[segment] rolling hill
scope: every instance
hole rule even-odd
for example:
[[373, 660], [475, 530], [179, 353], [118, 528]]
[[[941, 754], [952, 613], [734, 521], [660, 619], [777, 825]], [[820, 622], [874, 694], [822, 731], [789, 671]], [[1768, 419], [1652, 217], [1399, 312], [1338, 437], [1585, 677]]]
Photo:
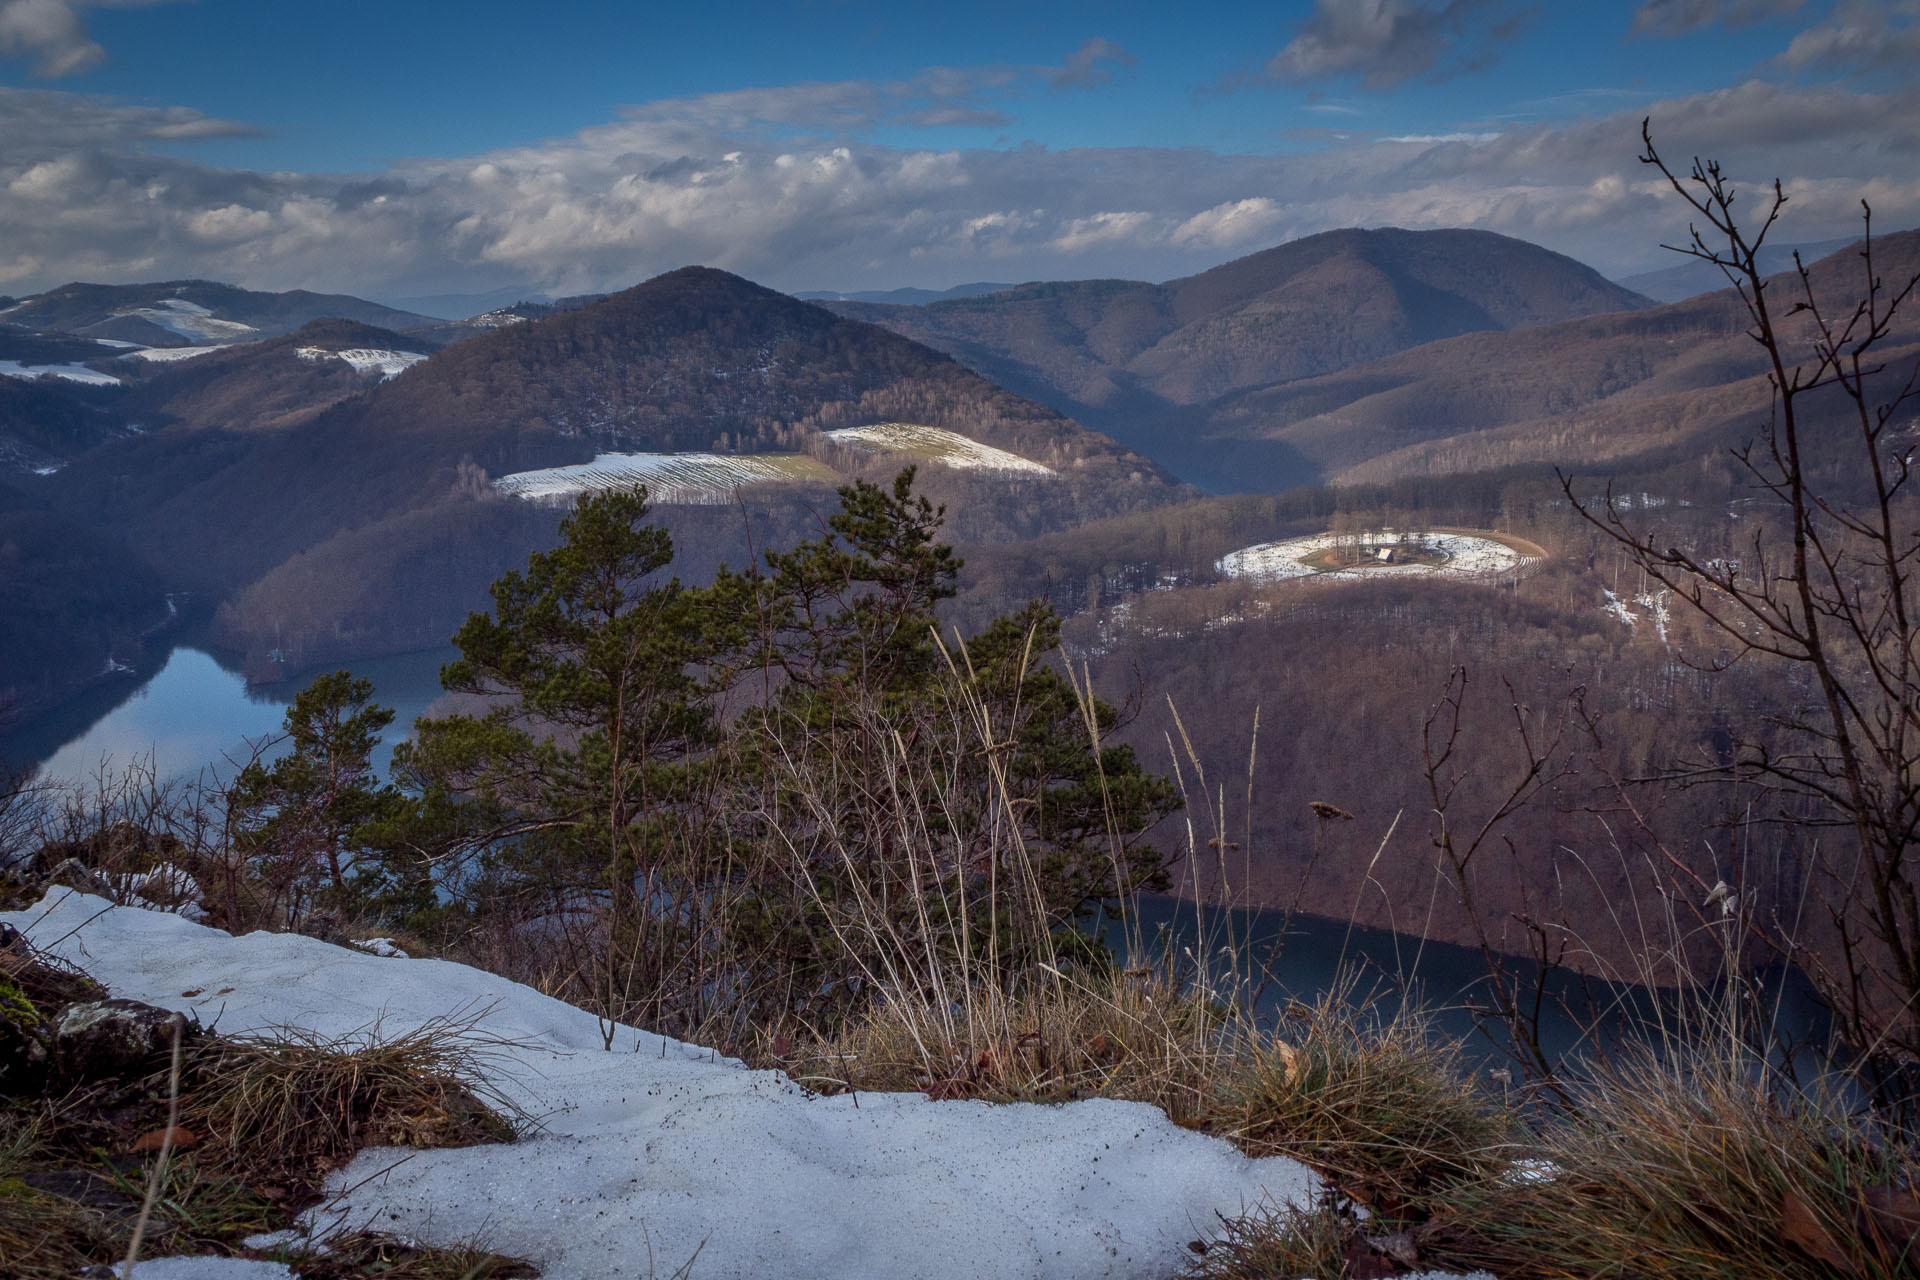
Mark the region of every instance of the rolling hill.
[[160, 363], [126, 360], [127, 376], [139, 380], [119, 404], [119, 412], [148, 431], [174, 426], [252, 431], [292, 426], [424, 358], [438, 346], [420, 338], [343, 319], [329, 318], [312, 321], [283, 336], [214, 349], [189, 359]]
[[163, 347], [242, 341], [288, 333], [317, 318], [332, 317], [393, 329], [435, 323], [431, 318], [401, 311], [347, 295], [321, 294], [308, 291], [259, 292], [200, 279], [123, 285], [73, 283], [16, 301], [0, 313], [0, 320], [40, 332], [55, 332]]
[[[529, 470], [589, 462], [605, 451], [817, 452], [841, 475], [891, 475], [901, 458], [836, 444], [827, 431], [896, 421], [943, 429], [1038, 465], [1021, 477], [928, 464], [921, 487], [952, 511], [951, 533], [965, 540], [1004, 540], [1174, 500], [1189, 493], [1145, 459], [1044, 407], [1003, 390], [940, 354], [888, 331], [795, 300], [719, 271], [690, 267], [582, 307], [498, 328], [444, 349], [389, 380], [328, 384], [345, 394], [329, 407], [314, 409], [315, 379], [347, 376], [324, 362], [304, 366], [287, 358], [319, 330], [194, 358], [139, 389], [172, 424], [101, 448], [48, 481], [52, 504], [71, 514], [108, 512], [111, 527], [173, 580], [230, 603], [222, 616], [227, 638], [248, 649], [294, 651], [311, 660], [439, 642], [484, 595], [485, 585], [551, 535], [558, 512], [503, 496], [490, 481]], [[663, 513], [699, 537], [694, 564], [749, 557], [749, 518], [727, 507]], [[754, 497], [752, 541], [804, 526], [831, 493], [816, 482]], [[334, 326], [335, 343], [372, 341], [365, 331]], [[240, 417], [250, 396], [268, 416]]]
[[1141, 450], [1191, 479], [1234, 487], [1259, 487], [1306, 477], [1235, 477], [1161, 426], [1183, 409], [1256, 388], [1326, 373], [1456, 334], [1516, 329], [1652, 305], [1573, 260], [1524, 242], [1484, 231], [1346, 230], [1306, 237], [1164, 285], [1118, 280], [1027, 284], [1001, 292], [910, 307], [828, 302], [834, 311], [887, 326], [948, 353], [1001, 384], [1041, 400]]
[[[1334, 483], [1384, 483], [1404, 477], [1450, 475], [1547, 462], [1605, 472], [1710, 456], [1756, 434], [1771, 401], [1760, 351], [1746, 335], [1747, 313], [1732, 292], [1724, 290], [1657, 308], [1571, 320], [1517, 332], [1470, 333], [1330, 373], [1227, 397], [1168, 427], [1191, 445], [1225, 456], [1278, 458]], [[1851, 301], [1858, 293], [1860, 261], [1850, 248], [1812, 264], [1816, 293], [1829, 306]], [[1874, 270], [1885, 280], [1904, 280], [1920, 270], [1920, 230], [1876, 238]], [[1881, 351], [1890, 362], [1912, 361], [1920, 347], [1920, 319], [1908, 315]], [[1770, 278], [1769, 293], [1783, 317], [1799, 291], [1799, 281], [1788, 273]], [[1806, 316], [1782, 320], [1802, 350], [1810, 350]]]

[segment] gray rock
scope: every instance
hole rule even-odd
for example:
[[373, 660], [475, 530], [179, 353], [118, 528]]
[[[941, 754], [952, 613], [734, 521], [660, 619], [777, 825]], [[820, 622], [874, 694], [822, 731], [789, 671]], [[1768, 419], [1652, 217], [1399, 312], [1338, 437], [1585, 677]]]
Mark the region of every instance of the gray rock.
[[157, 1064], [171, 1053], [176, 1018], [180, 1021], [182, 1038], [190, 1038], [198, 1032], [197, 1024], [188, 1024], [184, 1015], [128, 999], [113, 998], [72, 1004], [61, 1014], [53, 1034], [54, 1056], [62, 1071], [73, 1078], [92, 1078], [130, 1074]]
[[69, 857], [54, 866], [49, 873], [45, 883], [50, 886], [66, 886], [82, 892], [110, 898], [115, 898], [113, 886], [96, 872], [76, 858]]

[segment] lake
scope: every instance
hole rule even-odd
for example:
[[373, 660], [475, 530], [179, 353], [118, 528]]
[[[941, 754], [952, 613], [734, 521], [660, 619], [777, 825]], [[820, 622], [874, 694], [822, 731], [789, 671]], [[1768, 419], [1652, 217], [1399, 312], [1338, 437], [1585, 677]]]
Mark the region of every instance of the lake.
[[[207, 768], [230, 777], [252, 742], [281, 732], [285, 710], [317, 672], [306, 672], [277, 684], [249, 686], [240, 673], [209, 651], [184, 644], [171, 649], [151, 673], [108, 682], [1, 737], [6, 761], [16, 766], [38, 766], [48, 780], [80, 781], [95, 775], [105, 761], [111, 770], [150, 756], [160, 778], [194, 777]], [[345, 663], [354, 674], [374, 681], [374, 700], [397, 711], [395, 723], [376, 753], [375, 764], [384, 776], [395, 743], [404, 739], [413, 721], [440, 695], [439, 668], [458, 654], [452, 647]]]
[[[271, 686], [253, 686], [208, 651], [184, 643], [168, 652], [152, 674], [95, 690], [0, 740], [12, 763], [39, 765], [47, 778], [82, 782], [106, 764], [110, 769], [150, 755], [161, 778], [193, 777], [208, 769], [230, 778], [250, 742], [279, 733], [286, 708], [314, 671]], [[1258, 909], [1200, 908], [1179, 899], [1151, 896], [1140, 901], [1130, 925], [1108, 920], [1100, 930], [1119, 955], [1128, 956], [1131, 937], [1141, 937], [1149, 953], [1186, 950], [1215, 959], [1230, 939], [1257, 963], [1272, 961], [1258, 994], [1259, 1011], [1273, 1015], [1292, 999], [1311, 1003], [1338, 981], [1344, 970], [1358, 969], [1363, 990], [1378, 990], [1389, 1013], [1409, 989], [1416, 990], [1444, 1032], [1471, 1038], [1475, 1023], [1467, 1002], [1484, 999], [1485, 967], [1477, 950], [1332, 920]], [[1593, 1029], [1596, 1011], [1613, 1011], [1601, 1020], [1617, 1036], [1652, 1009], [1645, 992], [1617, 985], [1586, 984], [1562, 972], [1551, 977], [1542, 1028], [1544, 1047], [1554, 1057], [1579, 1050]], [[376, 751], [375, 765], [384, 776], [395, 743], [404, 739], [413, 721], [441, 695], [438, 672], [458, 651], [446, 648], [348, 663], [350, 671], [374, 682], [376, 702], [396, 709], [395, 726]], [[1822, 1040], [1822, 1014], [1803, 977], [1789, 973], [1768, 983], [1780, 998], [1780, 1021], [1800, 1039]], [[1474, 1053], [1491, 1065], [1500, 1055], [1482, 1040]]]

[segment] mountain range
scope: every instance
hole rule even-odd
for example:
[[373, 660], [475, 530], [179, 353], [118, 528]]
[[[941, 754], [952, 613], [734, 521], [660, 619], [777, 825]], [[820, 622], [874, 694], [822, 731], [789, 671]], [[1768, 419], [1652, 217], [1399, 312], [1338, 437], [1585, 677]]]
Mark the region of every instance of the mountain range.
[[1220, 458], [1187, 427], [1194, 408], [1233, 394], [1320, 374], [1463, 333], [1507, 330], [1653, 305], [1574, 260], [1517, 240], [1482, 231], [1339, 230], [1301, 239], [1165, 284], [1111, 280], [1027, 284], [983, 296], [902, 308], [863, 303], [827, 303], [835, 311], [894, 329], [956, 357], [997, 382], [1040, 400], [1159, 459], [1189, 480], [1218, 489], [1271, 489], [1319, 478], [1272, 459]]
[[[268, 295], [195, 281], [133, 286], [72, 285], [11, 304], [0, 320], [0, 358], [24, 376], [0, 376], [0, 514], [11, 513], [18, 546], [65, 541], [127, 592], [121, 640], [153, 622], [164, 586], [219, 605], [219, 636], [242, 651], [320, 661], [440, 642], [499, 573], [552, 535], [558, 510], [506, 496], [494, 480], [631, 452], [796, 459], [781, 480], [741, 490], [738, 507], [663, 505], [695, 575], [813, 522], [834, 478], [884, 475], [917, 459], [924, 489], [949, 505], [950, 534], [969, 544], [1003, 544], [1193, 497], [1181, 479], [1268, 493], [1306, 482], [1380, 483], [1558, 462], [1621, 472], [1715, 453], [1765, 405], [1737, 301], [1722, 292], [1660, 307], [1562, 256], [1484, 232], [1353, 231], [1309, 237], [1167, 284], [1115, 281], [1033, 283], [913, 306], [844, 301], [813, 306], [711, 268], [683, 268], [616, 294], [530, 303], [452, 323], [316, 293]], [[907, 422], [1011, 455], [1023, 473], [962, 468], [948, 456], [846, 447], [843, 429]], [[8, 682], [46, 692], [106, 662], [96, 626], [55, 677], [14, 665]], [[1896, 270], [1920, 253], [1920, 233], [1882, 239], [1881, 262]], [[137, 322], [166, 336], [166, 347], [109, 335]], [[1824, 282], [1852, 262], [1842, 254], [1815, 269]]]
[[[141, 428], [90, 450], [37, 485], [46, 507], [71, 519], [88, 518], [201, 599], [223, 600], [222, 637], [245, 652], [276, 651], [309, 661], [438, 642], [481, 600], [487, 583], [550, 537], [559, 513], [502, 495], [490, 482], [501, 475], [587, 462], [604, 452], [802, 453], [827, 429], [901, 420], [943, 429], [1032, 461], [1034, 477], [1019, 481], [926, 464], [921, 488], [950, 505], [954, 532], [971, 540], [1004, 540], [1184, 497], [1190, 492], [1149, 461], [907, 339], [707, 268], [684, 268], [607, 298], [489, 329], [429, 355], [419, 337], [337, 320], [319, 320], [282, 337], [220, 348], [140, 375], [119, 404]], [[756, 532], [726, 508], [662, 512], [700, 535], [694, 563], [747, 560]], [[768, 528], [802, 527], [831, 495], [818, 480], [774, 487], [752, 500]], [[817, 475], [890, 474], [901, 458], [840, 456]], [[414, 355], [403, 371], [359, 370], [346, 356]]]

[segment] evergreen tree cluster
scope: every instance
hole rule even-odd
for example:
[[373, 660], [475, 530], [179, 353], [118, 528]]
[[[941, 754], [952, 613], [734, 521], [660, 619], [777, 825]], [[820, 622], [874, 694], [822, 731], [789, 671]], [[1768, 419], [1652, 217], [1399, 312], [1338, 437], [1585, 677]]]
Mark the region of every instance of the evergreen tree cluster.
[[1175, 787], [1106, 739], [1119, 715], [1046, 659], [1059, 645], [1059, 619], [1038, 601], [1001, 616], [967, 640], [941, 638], [935, 608], [954, 595], [961, 561], [939, 538], [945, 512], [914, 492], [911, 468], [889, 485], [851, 484], [820, 536], [696, 588], [668, 575], [674, 548], [638, 491], [586, 496], [562, 524], [560, 544], [494, 583], [492, 612], [472, 615], [454, 638], [463, 656], [443, 669], [443, 685], [474, 709], [420, 721], [395, 754], [395, 786], [377, 786], [365, 761], [389, 719], [366, 684], [339, 672], [314, 682], [288, 714], [293, 751], [243, 775], [233, 795], [261, 869], [292, 896], [304, 881], [313, 902], [431, 934], [517, 929], [570, 957], [565, 983], [621, 1018], [686, 1028], [712, 1017], [760, 1017], [770, 1008], [839, 1009], [875, 985], [923, 982], [979, 964], [1011, 980], [1038, 961], [1102, 954], [1083, 924], [1096, 904], [1167, 884], [1166, 858], [1143, 834], [1181, 802]]

